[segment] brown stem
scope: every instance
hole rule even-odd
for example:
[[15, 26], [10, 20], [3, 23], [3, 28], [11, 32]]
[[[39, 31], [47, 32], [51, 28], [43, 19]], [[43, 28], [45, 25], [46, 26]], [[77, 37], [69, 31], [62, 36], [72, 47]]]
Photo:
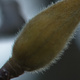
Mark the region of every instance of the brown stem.
[[[22, 74], [24, 73], [24, 69], [22, 69], [22, 67], [18, 64], [11, 58], [10, 57], [9, 61], [7, 61], [1, 69], [0, 71], [0, 75], [1, 79], [0, 80], [4, 80], [8, 80], [12, 78], [17, 77]], [[5, 78], [6, 78], [7, 79], [5, 79]]]

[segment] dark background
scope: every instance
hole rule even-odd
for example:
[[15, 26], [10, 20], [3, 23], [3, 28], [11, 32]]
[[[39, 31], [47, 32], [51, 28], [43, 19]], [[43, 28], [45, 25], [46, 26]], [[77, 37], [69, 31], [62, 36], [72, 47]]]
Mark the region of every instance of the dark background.
[[[71, 43], [68, 48], [63, 54], [60, 60], [58, 60], [56, 64], [53, 64], [49, 69], [42, 73], [37, 73], [33, 74], [29, 73], [30, 74], [26, 73], [23, 75], [18, 78], [20, 79], [16, 78], [15, 80], [80, 80], [80, 34], [79, 36], [80, 32], [80, 29], [76, 32], [75, 39], [72, 40]], [[12, 0], [0, 0], [0, 11], [1, 9], [0, 16], [0, 20], [2, 20], [2, 25], [0, 25], [0, 40], [2, 37], [11, 36], [16, 36], [14, 35], [18, 33], [17, 32], [21, 29], [24, 24], [28, 22], [28, 19], [25, 20], [24, 16], [23, 18], [24, 13], [22, 16], [20, 9], [21, 8], [19, 3], [18, 2], [20, 1]], [[36, 14], [37, 14], [40, 9], [38, 8], [43, 7], [42, 5], [43, 3], [44, 7], [46, 7], [53, 2], [54, 3], [59, 0], [37, 0], [39, 1], [35, 1], [34, 3], [38, 3], [34, 6], [38, 7]], [[27, 12], [26, 15], [28, 15], [27, 13], [29, 12]], [[35, 11], [37, 10], [35, 9], [34, 9]], [[29, 13], [32, 14], [34, 13]], [[39, 3], [39, 7], [38, 5]], [[28, 75], [30, 76], [27, 76]]]

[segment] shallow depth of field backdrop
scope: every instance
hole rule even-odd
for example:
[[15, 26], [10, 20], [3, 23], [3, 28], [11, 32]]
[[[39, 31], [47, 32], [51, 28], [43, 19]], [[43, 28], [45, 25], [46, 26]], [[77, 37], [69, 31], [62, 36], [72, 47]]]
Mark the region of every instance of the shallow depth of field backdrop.
[[[12, 51], [12, 47], [16, 38], [16, 36], [18, 32], [18, 30], [19, 32], [25, 23], [26, 23], [32, 18], [36, 15], [42, 10], [50, 4], [51, 4], [52, 1], [54, 3], [59, 0], [0, 0], [0, 69], [11, 56]], [[53, 65], [46, 71], [42, 73], [34, 73], [36, 74], [27, 73], [27, 72], [22, 75], [18, 78], [12, 79], [13, 80], [80, 80], [80, 73], [79, 75], [80, 71], [80, 26], [76, 32], [75, 37], [76, 38], [72, 40], [71, 43], [68, 48], [64, 53], [64, 54], [58, 62], [57, 60], [57, 63]]]

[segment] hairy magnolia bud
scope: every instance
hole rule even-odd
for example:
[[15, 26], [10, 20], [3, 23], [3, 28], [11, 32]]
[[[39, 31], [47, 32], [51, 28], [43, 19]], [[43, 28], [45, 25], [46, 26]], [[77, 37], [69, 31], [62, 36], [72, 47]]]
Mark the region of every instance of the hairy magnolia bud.
[[[5, 68], [11, 73], [8, 73], [13, 77], [17, 76], [21, 74], [25, 71], [34, 71], [42, 68], [46, 66], [51, 63], [60, 52], [64, 49], [66, 44], [70, 39], [70, 37], [74, 31], [80, 20], [80, 0], [64, 0], [51, 6], [36, 16], [31, 20], [30, 20], [28, 24], [23, 28], [14, 44], [12, 56], [8, 62], [6, 64], [7, 66], [5, 67], [5, 65], [2, 68], [2, 69]], [[11, 71], [10, 69], [12, 69], [12, 73]], [[11, 67], [13, 68], [8, 68]]]

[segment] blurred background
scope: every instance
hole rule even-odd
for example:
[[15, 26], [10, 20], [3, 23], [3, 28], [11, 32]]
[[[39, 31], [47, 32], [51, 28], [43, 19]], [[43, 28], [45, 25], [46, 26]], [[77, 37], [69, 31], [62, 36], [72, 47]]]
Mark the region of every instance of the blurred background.
[[[11, 57], [12, 52], [12, 48], [18, 32], [21, 30], [25, 23], [29, 23], [27, 22], [31, 19], [46, 7], [52, 3], [52, 2], [54, 3], [58, 1], [61, 1], [59, 0], [0, 0], [0, 68], [4, 65], [7, 60]], [[27, 72], [17, 78], [11, 80], [80, 80], [80, 28], [79, 26], [76, 32], [75, 37], [71, 42], [71, 44], [70, 44], [68, 49], [64, 52], [64, 54], [58, 62], [50, 67], [49, 69], [42, 73], [37, 73], [31, 74], [33, 73], [27, 73]]]

